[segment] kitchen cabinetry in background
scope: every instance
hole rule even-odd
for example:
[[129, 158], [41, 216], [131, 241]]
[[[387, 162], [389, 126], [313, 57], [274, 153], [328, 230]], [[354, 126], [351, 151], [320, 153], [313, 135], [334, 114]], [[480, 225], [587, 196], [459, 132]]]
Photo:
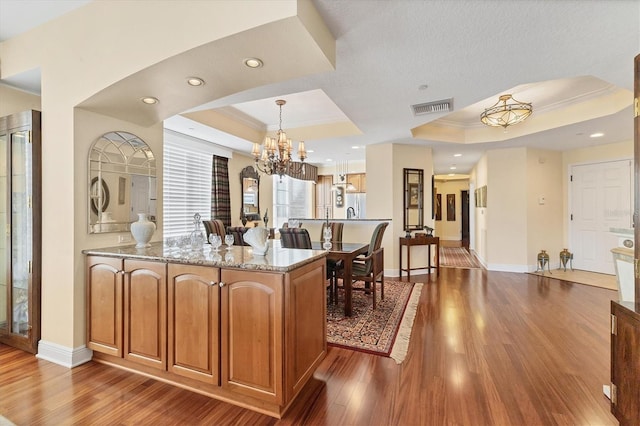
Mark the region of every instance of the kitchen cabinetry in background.
[[366, 173], [355, 173], [353, 174], [347, 174], [347, 182], [353, 184], [353, 189], [350, 190], [347, 186], [347, 193], [366, 193]]
[[315, 218], [324, 219], [328, 211], [329, 219], [333, 218], [333, 212], [332, 201], [333, 197], [332, 193], [333, 177], [332, 175], [319, 175], [317, 181], [315, 194], [316, 198], [316, 203]]

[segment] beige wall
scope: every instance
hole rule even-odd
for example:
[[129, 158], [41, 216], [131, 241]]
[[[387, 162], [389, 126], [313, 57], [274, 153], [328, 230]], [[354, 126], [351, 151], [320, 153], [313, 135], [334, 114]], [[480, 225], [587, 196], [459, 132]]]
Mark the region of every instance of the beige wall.
[[36, 110], [41, 111], [41, 102], [39, 96], [12, 88], [12, 87], [0, 84], [0, 117], [2, 117], [26, 110]]
[[[487, 255], [487, 208], [481, 207], [475, 208], [475, 193], [470, 195], [471, 200], [470, 204], [473, 206], [474, 210], [472, 215], [473, 219], [470, 232], [472, 237], [470, 243], [470, 249], [473, 250], [482, 263], [486, 265]], [[471, 172], [469, 181], [471, 189], [475, 190], [487, 184], [488, 179], [487, 162], [488, 164], [487, 154], [484, 154], [480, 159]]]
[[517, 270], [526, 265], [527, 251], [527, 233], [526, 190], [527, 186], [526, 165], [526, 148], [512, 148], [510, 149], [494, 150], [487, 152], [487, 169], [488, 173], [487, 190], [487, 230], [486, 234], [487, 262], [488, 268], [492, 270]]
[[[469, 190], [469, 180], [462, 180], [436, 181], [437, 194], [441, 194], [441, 207], [442, 215], [440, 221], [435, 221], [435, 235], [439, 236], [441, 240], [447, 240], [460, 241], [462, 233], [462, 206], [461, 191], [465, 190]], [[447, 194], [455, 194], [455, 220], [451, 221], [447, 220]], [[469, 209], [476, 208], [470, 204]], [[470, 203], [472, 201], [470, 196]]]
[[527, 214], [527, 263], [530, 269], [535, 269], [537, 261], [537, 255], [542, 249], [546, 250], [550, 257], [550, 268], [556, 267], [559, 263], [559, 254], [562, 249], [562, 243], [563, 217], [562, 213], [563, 197], [562, 187], [559, 183], [562, 179], [562, 153], [555, 151], [527, 149], [527, 186], [526, 190], [527, 200], [526, 210]]

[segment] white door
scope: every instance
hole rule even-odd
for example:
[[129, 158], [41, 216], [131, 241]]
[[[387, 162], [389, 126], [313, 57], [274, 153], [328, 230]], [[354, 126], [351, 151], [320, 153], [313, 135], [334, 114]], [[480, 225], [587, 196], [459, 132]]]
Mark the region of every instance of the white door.
[[610, 232], [611, 228], [632, 228], [631, 176], [632, 164], [631, 159], [593, 164], [572, 166], [570, 187], [571, 195], [571, 221], [570, 250], [574, 254], [573, 264], [575, 269], [611, 274], [615, 274], [613, 259], [610, 250], [617, 245], [617, 237]]

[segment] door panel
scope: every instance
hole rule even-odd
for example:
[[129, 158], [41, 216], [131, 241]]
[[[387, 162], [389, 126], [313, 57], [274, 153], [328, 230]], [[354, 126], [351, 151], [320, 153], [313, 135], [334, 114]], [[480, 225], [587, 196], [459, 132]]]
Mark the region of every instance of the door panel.
[[574, 267], [578, 269], [609, 274], [615, 274], [615, 268], [610, 250], [617, 245], [617, 237], [611, 233], [611, 228], [631, 228], [631, 160], [625, 160], [608, 162], [575, 166], [571, 168], [572, 181], [571, 186], [571, 213], [573, 217], [570, 236], [571, 250], [574, 255]]

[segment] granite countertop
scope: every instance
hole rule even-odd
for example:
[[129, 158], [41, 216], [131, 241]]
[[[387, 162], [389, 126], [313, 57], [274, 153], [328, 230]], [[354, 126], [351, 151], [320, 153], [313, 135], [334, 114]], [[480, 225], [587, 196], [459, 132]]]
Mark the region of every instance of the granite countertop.
[[161, 242], [151, 243], [151, 247], [143, 248], [136, 248], [135, 245], [121, 246], [83, 250], [82, 254], [175, 263], [210, 266], [224, 268], [281, 272], [287, 272], [326, 256], [327, 252], [323, 250], [287, 249], [280, 247], [280, 240], [271, 240], [267, 254], [263, 256], [253, 254], [253, 248], [248, 246], [231, 246], [230, 251], [223, 245], [217, 253], [212, 251], [209, 245], [205, 245], [205, 248], [196, 252], [184, 252], [177, 248], [168, 247]]

